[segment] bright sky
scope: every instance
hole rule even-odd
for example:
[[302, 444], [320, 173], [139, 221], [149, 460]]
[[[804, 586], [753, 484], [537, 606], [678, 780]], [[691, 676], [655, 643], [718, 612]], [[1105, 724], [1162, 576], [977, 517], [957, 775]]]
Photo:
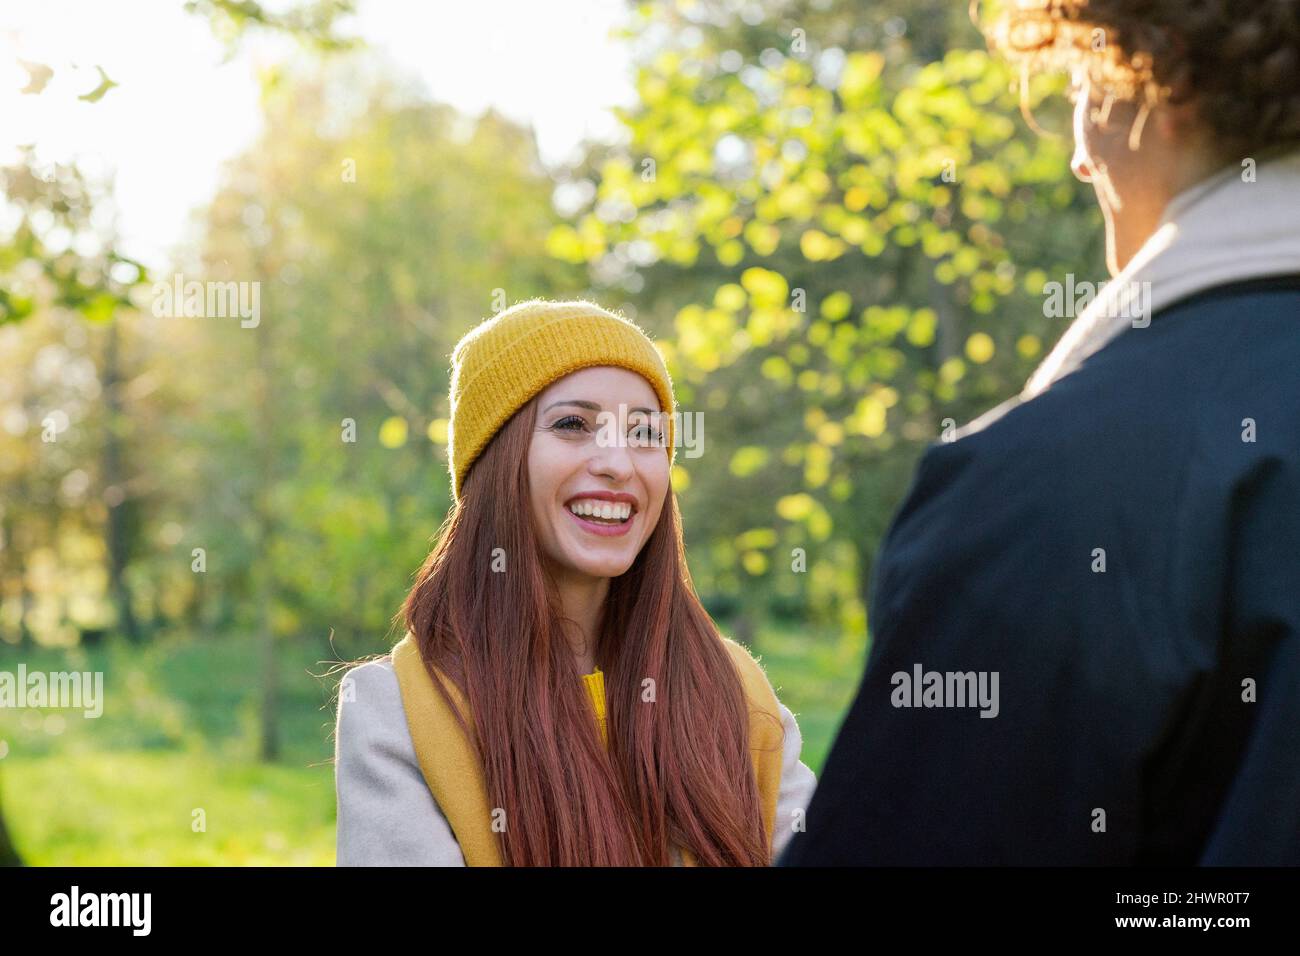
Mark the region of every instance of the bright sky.
[[[40, 157], [51, 162], [75, 159], [89, 174], [115, 176], [119, 232], [125, 252], [156, 268], [167, 265], [169, 249], [185, 236], [190, 210], [204, 204], [216, 188], [221, 162], [248, 147], [259, 132], [255, 62], [276, 50], [274, 43], [245, 44], [237, 58], [222, 64], [224, 52], [204, 19], [184, 12], [182, 0], [44, 0], [16, 3], [0, 2], [0, 164], [12, 161], [17, 144], [36, 143]], [[558, 162], [585, 136], [607, 137], [615, 130], [609, 107], [633, 100], [628, 51], [608, 33], [625, 16], [626, 0], [359, 0], [358, 14], [344, 29], [363, 38], [400, 68], [423, 78], [431, 97], [476, 115], [490, 106], [535, 128], [545, 160]], [[55, 74], [41, 96], [20, 95], [29, 78], [18, 60], [47, 64]], [[98, 64], [118, 85], [93, 105], [76, 99], [99, 85]]]

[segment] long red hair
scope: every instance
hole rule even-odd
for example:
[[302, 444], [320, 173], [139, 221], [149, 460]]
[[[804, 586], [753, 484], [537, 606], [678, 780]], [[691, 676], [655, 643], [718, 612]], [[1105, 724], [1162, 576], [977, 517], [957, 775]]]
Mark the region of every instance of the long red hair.
[[[749, 707], [741, 682], [715, 624], [696, 597], [687, 566], [676, 499], [670, 487], [656, 527], [627, 573], [612, 579], [594, 658], [606, 677], [608, 751], [603, 744], [540, 557], [529, 497], [528, 456], [535, 415], [535, 397], [503, 425], [473, 466], [397, 618], [416, 636], [426, 667], [443, 694], [434, 666], [458, 687], [468, 706], [490, 804], [506, 813], [499, 844], [505, 866], [671, 866], [670, 845], [688, 848], [701, 866], [769, 865], [769, 852], [749, 747]], [[505, 571], [493, 571], [493, 562], [504, 555]]]

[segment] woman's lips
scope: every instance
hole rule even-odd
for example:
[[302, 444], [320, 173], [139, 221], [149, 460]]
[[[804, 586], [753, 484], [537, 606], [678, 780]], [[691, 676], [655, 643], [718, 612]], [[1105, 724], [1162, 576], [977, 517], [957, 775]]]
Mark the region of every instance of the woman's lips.
[[582, 529], [594, 534], [602, 536], [621, 536], [628, 532], [637, 515], [633, 513], [626, 521], [616, 524], [594, 522], [575, 514], [566, 507], [565, 511]]

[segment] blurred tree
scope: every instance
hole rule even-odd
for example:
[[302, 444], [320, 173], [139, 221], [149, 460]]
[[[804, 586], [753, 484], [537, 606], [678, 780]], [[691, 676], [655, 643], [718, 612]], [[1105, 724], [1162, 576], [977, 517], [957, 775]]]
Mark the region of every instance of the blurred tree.
[[[382, 649], [385, 631], [449, 504], [445, 455], [448, 356], [455, 342], [473, 323], [507, 301], [571, 290], [581, 272], [544, 254], [546, 235], [559, 219], [549, 205], [550, 185], [530, 132], [489, 113], [475, 121], [428, 102], [421, 91], [357, 60], [340, 60], [324, 74], [288, 67], [265, 77], [266, 138], [235, 162], [206, 216], [203, 246], [188, 273], [216, 281], [259, 283], [263, 315], [255, 329], [226, 318], [189, 321], [184, 349], [203, 356], [182, 439], [203, 452], [195, 461], [204, 503], [186, 529], [186, 545], [207, 549], [211, 590], [232, 608], [257, 607], [254, 620], [236, 612], [235, 625], [256, 627], [268, 642], [264, 673], [272, 675], [275, 640], [290, 635], [336, 636], [352, 654]], [[275, 692], [268, 688], [263, 702], [264, 754], [273, 754]]]
[[[728, 594], [767, 593], [766, 606], [826, 615], [860, 635], [873, 556], [922, 445], [1017, 389], [1054, 330], [1043, 317], [1040, 293], [1047, 275], [1100, 263], [1099, 223], [1093, 205], [1069, 176], [1067, 139], [1034, 134], [1019, 118], [1015, 77], [985, 53], [977, 30], [949, 3], [780, 2], [758, 5], [698, 2], [637, 5], [628, 32], [637, 54], [638, 104], [622, 114], [627, 142], [616, 148], [596, 147], [570, 175], [570, 222], [554, 230], [548, 248], [561, 259], [589, 265], [594, 280], [638, 306], [644, 323], [664, 334], [684, 410], [703, 413], [708, 468], [680, 456], [676, 487], [691, 486], [683, 508], [703, 587]], [[1046, 79], [1028, 88], [1031, 105], [1055, 87]], [[1044, 106], [1061, 130], [1068, 128], [1060, 108]]]
[[[75, 168], [38, 165], [30, 147], [24, 150], [18, 163], [0, 171], [0, 195], [11, 213], [17, 211], [17, 225], [0, 242], [0, 326], [32, 316], [42, 292], [49, 307], [74, 309], [90, 320], [109, 324], [103, 379], [107, 412], [102, 424], [103, 443], [100, 458], [105, 515], [103, 521], [109, 588], [117, 608], [119, 626], [132, 641], [140, 637], [126, 575], [131, 558], [139, 551], [139, 497], [131, 494], [130, 466], [123, 436], [132, 429], [119, 394], [127, 386], [120, 363], [118, 312], [130, 306], [130, 292], [148, 279], [141, 265], [119, 254], [111, 238], [87, 256], [80, 253], [77, 241], [89, 236], [93, 196]], [[252, 0], [187, 0], [186, 9], [207, 18], [231, 51], [250, 29], [257, 28], [289, 35], [319, 49], [340, 49], [352, 43], [336, 33], [337, 22], [354, 10], [353, 0], [315, 0], [273, 11]], [[6, 469], [7, 494], [0, 498], [0, 601], [15, 573], [19, 583], [18, 642], [26, 640], [32, 600], [27, 581], [26, 552], [17, 552], [16, 541], [28, 546], [51, 543], [59, 528], [51, 526], [52, 536], [37, 535], [17, 510], [35, 497], [55, 500], [48, 486], [34, 486], [32, 475], [21, 468], [15, 472]], [[42, 94], [54, 71], [43, 63], [23, 63], [31, 78], [23, 93]], [[0, 863], [18, 863], [0, 808]], [[100, 85], [80, 98], [95, 103], [117, 84], [99, 67]], [[17, 413], [25, 417], [26, 391], [21, 384]]]
[[245, 35], [254, 31], [273, 32], [293, 37], [308, 47], [327, 52], [339, 51], [356, 46], [358, 41], [338, 33], [339, 22], [355, 12], [355, 0], [306, 0], [295, 4], [270, 6], [250, 0], [185, 0], [184, 9], [208, 20], [216, 36], [222, 39], [233, 49]]
[[[13, 491], [0, 499], [5, 573], [18, 572], [20, 595], [19, 640], [26, 634], [30, 602], [24, 568], [27, 557], [13, 546], [22, 541], [29, 548], [55, 543], [61, 520], [39, 520], [39, 508], [57, 509], [71, 472], [74, 500], [81, 475], [99, 476], [105, 513], [102, 532], [109, 589], [122, 630], [133, 640], [139, 637], [125, 571], [129, 560], [140, 551], [138, 511], [141, 502], [127, 493], [133, 468], [119, 390], [130, 378], [121, 364], [117, 341], [117, 315], [133, 308], [130, 295], [146, 279], [144, 267], [119, 253], [112, 233], [95, 224], [96, 192], [73, 166], [40, 163], [27, 146], [16, 164], [0, 170], [0, 188], [7, 200], [12, 226], [0, 243], [0, 317], [12, 323], [33, 314], [76, 313], [105, 330], [106, 335], [61, 335], [63, 342], [47, 342], [38, 364], [9, 379], [1, 393], [27, 441], [18, 442], [0, 476]], [[87, 387], [105, 394], [102, 409], [88, 400]], [[91, 352], [102, 339], [102, 350], [98, 356]], [[40, 436], [44, 441], [31, 447], [30, 439]], [[37, 534], [33, 522], [47, 529]]]
[[18, 866], [22, 865], [22, 860], [10, 836], [4, 819], [2, 799], [3, 795], [0, 791], [0, 867]]
[[[125, 437], [134, 423], [124, 413], [122, 394], [133, 384], [122, 364], [119, 312], [132, 309], [131, 294], [149, 280], [142, 265], [120, 254], [114, 237], [91, 224], [112, 204], [107, 189], [91, 187], [74, 166], [40, 162], [33, 146], [24, 146], [16, 163], [0, 170], [0, 191], [12, 224], [0, 238], [0, 326], [32, 316], [40, 301], [49, 309], [71, 309], [106, 328], [99, 376], [105, 402], [98, 472], [105, 513], [103, 522], [108, 586], [117, 610], [118, 628], [132, 641], [141, 637], [127, 576], [130, 563], [140, 556], [141, 499], [132, 493], [142, 483], [127, 454]], [[356, 42], [338, 33], [338, 23], [353, 12], [354, 0], [317, 0], [271, 9], [250, 0], [185, 0], [185, 9], [208, 20], [232, 55], [242, 38], [252, 31], [279, 33], [316, 50], [341, 50]], [[19, 581], [18, 640], [25, 640], [29, 632], [27, 616], [33, 602], [28, 589], [24, 554], [16, 553], [15, 542], [26, 541], [29, 547], [50, 539], [33, 532], [16, 511], [34, 495], [54, 499], [31, 485], [31, 475], [24, 467], [3, 472], [13, 493], [0, 500], [0, 601], [14, 577]], [[42, 95], [55, 71], [42, 63], [22, 62], [31, 79], [23, 94]], [[79, 98], [94, 103], [118, 85], [99, 67], [100, 85]], [[15, 414], [25, 416], [26, 397], [19, 395]]]

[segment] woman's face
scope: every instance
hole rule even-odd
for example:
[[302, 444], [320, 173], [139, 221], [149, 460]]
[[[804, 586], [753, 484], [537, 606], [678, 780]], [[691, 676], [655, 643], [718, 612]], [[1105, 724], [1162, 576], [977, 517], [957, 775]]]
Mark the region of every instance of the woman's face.
[[600, 366], [579, 370], [555, 382], [540, 394], [528, 462], [533, 514], [544, 556], [552, 571], [591, 577], [613, 577], [626, 573], [657, 524], [669, 486], [669, 458], [661, 436], [660, 406], [653, 388], [642, 376], [621, 367]]

